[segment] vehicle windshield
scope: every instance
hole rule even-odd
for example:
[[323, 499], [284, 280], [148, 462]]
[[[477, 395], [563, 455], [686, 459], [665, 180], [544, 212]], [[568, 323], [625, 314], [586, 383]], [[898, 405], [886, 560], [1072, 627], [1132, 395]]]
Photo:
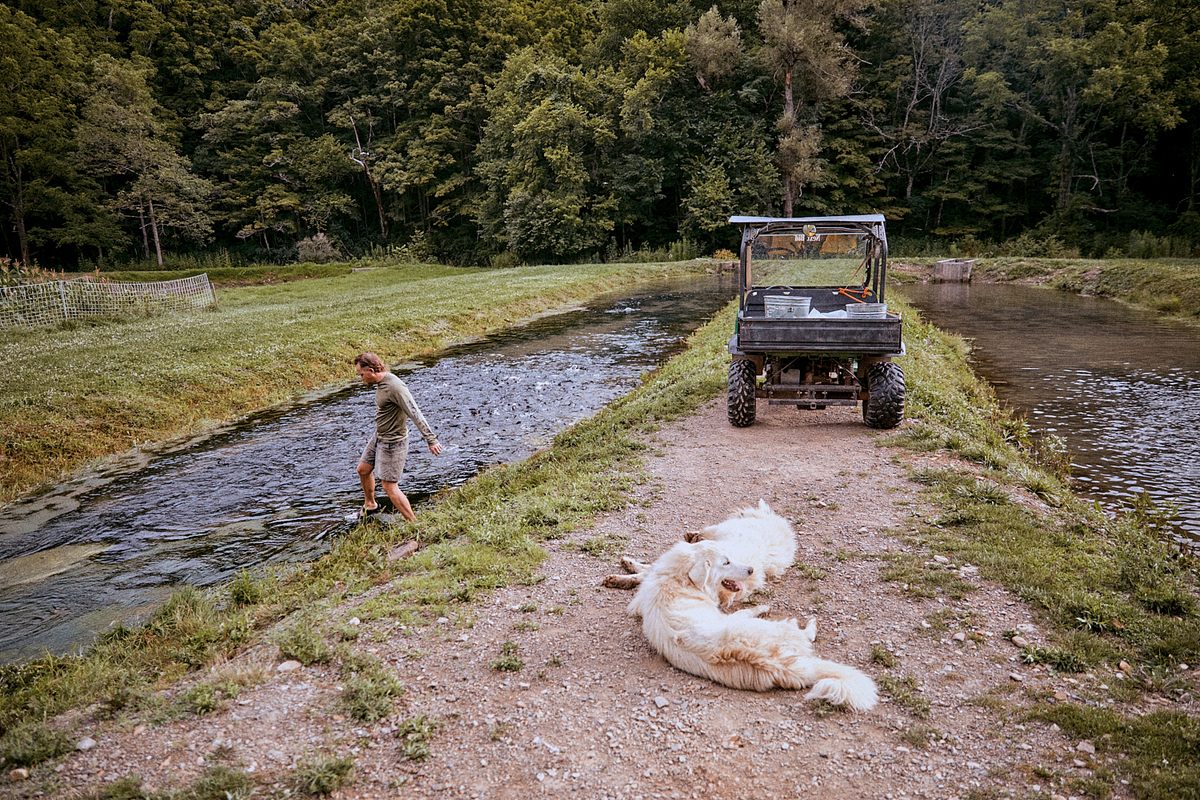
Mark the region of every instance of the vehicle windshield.
[[869, 297], [882, 302], [885, 289], [887, 244], [881, 214], [846, 217], [815, 217], [786, 219], [754, 217], [731, 217], [730, 222], [741, 225], [743, 230], [739, 275], [743, 291], [779, 286], [807, 286], [859, 288], [857, 295], [862, 303]]
[[760, 235], [752, 241], [748, 255], [751, 264], [750, 285], [762, 287], [776, 285], [831, 285], [835, 283], [850, 283], [860, 286], [866, 273], [866, 264], [870, 249], [867, 234], [836, 234], [807, 236], [803, 233], [775, 233]]

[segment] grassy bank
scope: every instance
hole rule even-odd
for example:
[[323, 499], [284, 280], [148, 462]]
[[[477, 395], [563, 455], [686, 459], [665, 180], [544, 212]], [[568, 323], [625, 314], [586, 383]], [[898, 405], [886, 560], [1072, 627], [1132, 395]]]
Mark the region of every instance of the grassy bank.
[[[340, 262], [320, 264], [308, 263], [280, 265], [254, 265], [241, 267], [219, 266], [185, 269], [141, 270], [120, 270], [86, 273], [89, 277], [118, 282], [153, 282], [174, 280], [202, 273], [207, 274], [211, 282], [218, 287], [272, 284], [313, 278], [336, 277], [351, 274], [356, 268], [363, 271], [393, 266], [383, 261], [373, 262]], [[68, 272], [67, 278], [74, 277]]]
[[144, 443], [192, 433], [323, 387], [347, 383], [354, 376], [348, 362], [360, 350], [375, 350], [394, 364], [434, 353], [452, 343], [502, 329], [545, 310], [580, 301], [641, 281], [698, 270], [698, 261], [675, 264], [631, 264], [525, 267], [507, 270], [476, 270], [436, 266], [396, 265], [369, 271], [275, 285], [220, 290], [217, 307], [211, 311], [45, 331], [0, 331], [0, 437], [0, 502], [8, 501], [38, 485], [101, 457]]
[[[1191, 259], [1063, 259], [1008, 257], [977, 259], [973, 272], [973, 279], [996, 282], [1022, 281], [1043, 284], [1063, 291], [1111, 298], [1200, 325], [1200, 261]], [[919, 266], [926, 273], [932, 270], [935, 259], [897, 259], [902, 264]]]

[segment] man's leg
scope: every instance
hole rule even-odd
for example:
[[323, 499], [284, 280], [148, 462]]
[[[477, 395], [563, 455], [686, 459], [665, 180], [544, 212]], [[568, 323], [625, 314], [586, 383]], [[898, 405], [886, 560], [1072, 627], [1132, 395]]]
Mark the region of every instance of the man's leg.
[[380, 480], [384, 490], [394, 506], [407, 521], [412, 522], [416, 521], [416, 516], [406, 496], [399, 490], [397, 482]]
[[357, 466], [357, 472], [362, 486], [364, 497], [364, 509], [372, 510], [378, 507], [375, 497], [375, 479], [373, 473], [373, 465], [360, 461]]

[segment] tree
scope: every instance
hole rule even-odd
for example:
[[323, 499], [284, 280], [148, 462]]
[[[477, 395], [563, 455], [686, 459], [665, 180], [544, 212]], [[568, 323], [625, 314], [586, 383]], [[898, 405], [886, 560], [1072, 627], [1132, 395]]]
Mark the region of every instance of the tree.
[[58, 242], [103, 248], [115, 244], [121, 236], [98, 208], [96, 192], [75, 170], [73, 128], [77, 118], [77, 104], [82, 88], [77, 78], [82, 63], [74, 40], [37, 25], [33, 18], [0, 4], [0, 40], [5, 44], [0, 56], [0, 149], [2, 192], [0, 203], [6, 208], [16, 239], [15, 252], [22, 262], [31, 262], [33, 246], [39, 242]]
[[[795, 197], [802, 193], [804, 187], [821, 179], [825, 171], [817, 154], [820, 148], [820, 129], [816, 125], [816, 102], [842, 96], [849, 91], [854, 73], [853, 59], [837, 26], [844, 23], [861, 26], [865, 24], [860, 14], [868, 0], [763, 0], [759, 8], [759, 31], [763, 41], [759, 54], [765, 66], [783, 87], [783, 108], [777, 124], [778, 132], [777, 162], [783, 179], [783, 215], [792, 216]], [[797, 88], [801, 95], [807, 124], [799, 124], [796, 100]]]
[[967, 135], [985, 124], [977, 116], [955, 108], [965, 67], [961, 52], [961, 33], [967, 7], [933, 0], [890, 0], [882, 9], [875, 29], [884, 40], [873, 52], [871, 72], [875, 81], [860, 104], [864, 124], [881, 139], [884, 148], [876, 169], [900, 174], [904, 182], [902, 198], [911, 203], [918, 179], [935, 164], [940, 147], [948, 140]]
[[478, 207], [477, 218], [486, 236], [527, 258], [569, 258], [602, 248], [615, 226], [613, 216], [619, 203], [611, 186], [607, 169], [614, 152], [617, 135], [611, 72], [587, 73], [556, 57], [545, 57], [526, 49], [510, 58], [490, 97], [492, 113], [481, 147], [477, 172], [487, 190]]
[[735, 19], [722, 17], [718, 8], [715, 4], [694, 23], [686, 28], [685, 33], [687, 54], [694, 68], [697, 81], [705, 91], [711, 91], [711, 83], [733, 72], [737, 67], [742, 58], [742, 47], [740, 27]]
[[163, 266], [162, 242], [165, 232], [170, 231], [188, 240], [203, 243], [210, 237], [213, 228], [207, 213], [208, 197], [213, 193], [211, 184], [192, 173], [188, 162], [177, 151], [161, 121], [162, 110], [150, 93], [147, 83], [148, 68], [102, 55], [93, 64], [92, 92], [85, 102], [77, 135], [81, 156], [87, 168], [116, 188], [110, 205], [120, 214], [137, 218], [147, 254], [152, 240], [157, 264]]
[[1149, 20], [1139, 19], [1132, 4], [1118, 0], [1004, 0], [987, 7], [967, 26], [968, 78], [999, 124], [1004, 124], [1004, 114], [1016, 114], [1022, 123], [1031, 123], [1048, 135], [1046, 156], [1052, 165], [1051, 193], [1054, 211], [1065, 220], [1071, 210], [1105, 211], [1102, 198], [1120, 196], [1125, 192], [1131, 168], [1145, 156], [1147, 138], [1182, 121], [1174, 89], [1163, 80], [1168, 48], [1153, 36]]

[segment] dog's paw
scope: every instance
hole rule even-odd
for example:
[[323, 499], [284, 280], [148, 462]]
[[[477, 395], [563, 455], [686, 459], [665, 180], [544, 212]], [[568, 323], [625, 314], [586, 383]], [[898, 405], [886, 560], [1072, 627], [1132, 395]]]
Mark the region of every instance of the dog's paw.
[[[805, 627], [801, 629], [802, 632], [811, 643], [815, 641], [817, 625], [815, 617], [810, 617]], [[798, 620], [797, 625], [799, 626]]]
[[771, 609], [771, 606], [767, 604], [759, 604], [750, 609], [749, 610], [749, 615], [755, 617], [761, 617], [769, 613]]
[[623, 569], [630, 573], [641, 573], [645, 571], [647, 567], [646, 565], [628, 556], [624, 556], [620, 559], [620, 563]]
[[636, 587], [640, 581], [640, 576], [632, 575], [621, 575], [613, 574], [605, 577], [602, 581], [602, 585], [607, 588], [624, 589], [631, 589]]

